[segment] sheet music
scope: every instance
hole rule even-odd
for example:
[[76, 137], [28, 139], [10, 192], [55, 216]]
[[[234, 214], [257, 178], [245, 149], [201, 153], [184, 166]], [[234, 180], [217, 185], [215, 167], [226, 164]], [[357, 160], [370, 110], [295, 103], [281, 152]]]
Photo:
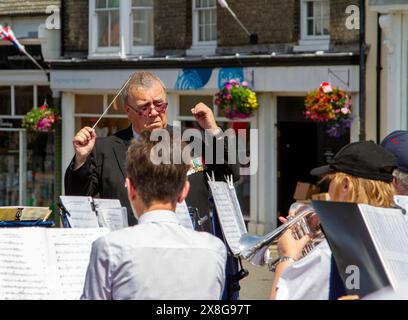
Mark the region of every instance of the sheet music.
[[379, 208], [360, 204], [359, 207], [365, 222], [379, 254], [391, 283], [394, 288], [398, 288], [398, 284], [408, 281], [408, 223], [407, 216], [403, 215], [401, 210], [393, 209]]
[[234, 255], [238, 255], [240, 253], [239, 246], [239, 240], [243, 234], [247, 233], [239, 203], [234, 188], [230, 186], [225, 182], [213, 181], [209, 181], [209, 185], [211, 189], [217, 211], [224, 236], [230, 249]]
[[34, 228], [19, 228], [17, 229], [0, 229], [0, 299], [26, 300], [79, 299], [82, 293], [86, 272], [90, 257], [92, 242], [99, 237], [109, 232], [106, 228], [88, 229], [56, 229]]
[[190, 215], [187, 205], [185, 201], [184, 201], [180, 204], [181, 203], [177, 203], [176, 212], [176, 216], [180, 223], [182, 225], [187, 228], [192, 229], [194, 229], [192, 221]]
[[404, 209], [408, 212], [408, 196], [395, 195], [394, 198], [394, 200], [395, 204]]
[[38, 232], [35, 228], [29, 229], [0, 229], [0, 299], [3, 300], [44, 300], [52, 299], [52, 293], [50, 290], [51, 281], [46, 252], [46, 245], [44, 233]]
[[92, 197], [72, 196], [60, 196], [60, 199], [63, 206], [69, 213], [76, 211], [93, 211], [92, 204]]
[[128, 227], [127, 211], [126, 207], [120, 208], [105, 208], [97, 210], [98, 217], [97, 218], [100, 226], [108, 228], [111, 231], [119, 230]]
[[77, 210], [73, 211], [69, 211], [67, 218], [71, 228], [98, 228], [99, 226], [98, 220], [95, 212], [93, 211], [82, 211]]
[[95, 207], [96, 210], [101, 209], [112, 209], [121, 208], [122, 206], [119, 200], [117, 199], [102, 199], [94, 198], [93, 200]]
[[48, 242], [50, 245], [51, 260], [55, 261], [54, 268], [54, 273], [57, 274], [60, 290], [58, 293], [58, 299], [74, 300], [78, 300], [82, 294], [87, 268], [89, 261], [93, 241], [109, 232], [106, 228], [97, 228], [95, 229], [50, 229], [48, 235]]

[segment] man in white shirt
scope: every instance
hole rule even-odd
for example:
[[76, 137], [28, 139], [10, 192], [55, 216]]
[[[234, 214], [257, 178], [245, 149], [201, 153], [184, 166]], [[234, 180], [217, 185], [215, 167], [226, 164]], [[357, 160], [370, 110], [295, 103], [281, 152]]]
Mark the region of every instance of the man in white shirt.
[[129, 201], [139, 223], [135, 226], [111, 233], [96, 240], [93, 245], [85, 282], [82, 299], [157, 299], [176, 300], [180, 299], [209, 300], [221, 299], [224, 287], [226, 259], [227, 255], [225, 245], [217, 238], [208, 233], [195, 231], [184, 227], [179, 223], [175, 215], [176, 204], [183, 202], [189, 191], [189, 183], [186, 176], [190, 168], [189, 162], [179, 164], [173, 163], [173, 146], [173, 139], [168, 146], [160, 145], [163, 158], [170, 159], [170, 164], [155, 165], [150, 158], [159, 142], [149, 142], [149, 134], [141, 134], [142, 142], [132, 144], [127, 153], [126, 169], [127, 173], [126, 183]]

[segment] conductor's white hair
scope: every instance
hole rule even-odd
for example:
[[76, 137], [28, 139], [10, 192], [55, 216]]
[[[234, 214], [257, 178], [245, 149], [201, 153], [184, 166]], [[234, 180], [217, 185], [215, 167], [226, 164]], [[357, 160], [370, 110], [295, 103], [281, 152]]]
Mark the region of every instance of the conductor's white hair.
[[125, 87], [122, 92], [121, 96], [123, 104], [127, 103], [130, 94], [130, 90], [135, 87], [135, 88], [139, 89], [148, 89], [152, 87], [155, 83], [159, 83], [162, 87], [165, 92], [166, 92], [166, 88], [164, 84], [161, 79], [152, 73], [150, 72], [142, 71], [140, 72], [135, 72], [135, 73], [131, 75], [131, 79]]

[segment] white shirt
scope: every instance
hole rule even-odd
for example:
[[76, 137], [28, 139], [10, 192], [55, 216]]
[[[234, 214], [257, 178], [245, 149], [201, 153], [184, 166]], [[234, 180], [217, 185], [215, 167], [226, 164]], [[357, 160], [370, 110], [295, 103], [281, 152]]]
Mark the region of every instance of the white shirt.
[[170, 211], [151, 211], [140, 216], [138, 225], [111, 233], [98, 239], [93, 243], [90, 261], [86, 276], [83, 293], [81, 299], [109, 299], [122, 300], [126, 299], [157, 300], [177, 300], [181, 299], [200, 300], [204, 299], [209, 300], [221, 299], [225, 280], [225, 269], [227, 254], [225, 246], [221, 240], [208, 233], [194, 231], [180, 225], [174, 213]]
[[308, 255], [291, 265], [283, 272], [277, 286], [278, 288], [276, 298], [278, 300], [329, 300], [331, 261], [331, 256], [332, 254], [326, 239], [311, 251]]

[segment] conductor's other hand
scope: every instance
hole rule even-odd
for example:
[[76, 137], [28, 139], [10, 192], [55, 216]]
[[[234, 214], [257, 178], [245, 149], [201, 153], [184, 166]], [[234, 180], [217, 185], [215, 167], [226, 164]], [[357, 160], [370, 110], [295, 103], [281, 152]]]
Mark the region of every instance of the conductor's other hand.
[[76, 170], [82, 166], [86, 161], [88, 157], [91, 153], [94, 147], [96, 140], [96, 135], [95, 130], [89, 127], [84, 127], [77, 133], [73, 140], [73, 144], [75, 152], [75, 163], [74, 170]]
[[211, 130], [215, 131], [219, 130], [212, 110], [206, 105], [203, 103], [198, 103], [191, 111], [201, 128], [205, 130]]

